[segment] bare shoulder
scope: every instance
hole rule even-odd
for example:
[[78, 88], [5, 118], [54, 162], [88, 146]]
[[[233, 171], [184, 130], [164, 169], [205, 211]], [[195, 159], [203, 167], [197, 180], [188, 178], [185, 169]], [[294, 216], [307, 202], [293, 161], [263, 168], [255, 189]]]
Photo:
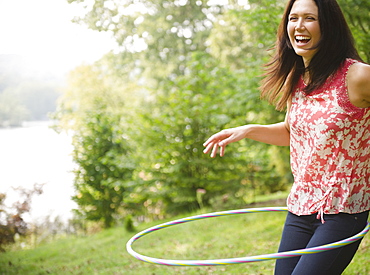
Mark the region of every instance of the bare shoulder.
[[352, 104], [358, 107], [365, 108], [370, 107], [370, 65], [362, 63], [356, 63], [351, 66], [348, 72], [347, 77], [348, 90], [349, 98]]

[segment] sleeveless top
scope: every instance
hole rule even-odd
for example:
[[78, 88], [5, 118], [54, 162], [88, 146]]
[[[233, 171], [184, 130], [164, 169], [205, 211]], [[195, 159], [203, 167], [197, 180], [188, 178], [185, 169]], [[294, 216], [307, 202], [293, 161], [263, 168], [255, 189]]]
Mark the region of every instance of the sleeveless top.
[[351, 104], [348, 95], [346, 79], [347, 73], [351, 65], [358, 61], [347, 59], [337, 72], [330, 77], [321, 88], [308, 95], [302, 92], [306, 85], [301, 78], [292, 96], [292, 103], [289, 115], [290, 133], [291, 165], [294, 178], [294, 183], [287, 200], [288, 210], [297, 215], [308, 215], [316, 213], [321, 216], [323, 222], [323, 214], [336, 214], [340, 212], [353, 214], [370, 210], [370, 108], [358, 108]]

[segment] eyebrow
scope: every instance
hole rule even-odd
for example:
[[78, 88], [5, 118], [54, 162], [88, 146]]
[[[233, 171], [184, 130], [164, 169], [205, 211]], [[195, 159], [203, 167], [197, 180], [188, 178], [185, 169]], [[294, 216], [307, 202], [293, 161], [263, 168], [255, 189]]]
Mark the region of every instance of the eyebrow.
[[[303, 15], [307, 16], [308, 15], [319, 16], [317, 14], [311, 13], [304, 13]], [[298, 15], [298, 13], [294, 12], [295, 13], [291, 13], [288, 15]]]

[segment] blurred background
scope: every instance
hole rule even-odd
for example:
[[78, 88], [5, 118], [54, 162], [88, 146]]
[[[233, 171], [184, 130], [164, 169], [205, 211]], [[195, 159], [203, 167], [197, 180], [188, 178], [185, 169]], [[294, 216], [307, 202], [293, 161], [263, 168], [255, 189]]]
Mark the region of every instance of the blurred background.
[[33, 197], [32, 209], [24, 218], [30, 222], [47, 216], [59, 216], [65, 220], [71, 217], [71, 209], [76, 206], [71, 199], [73, 192], [73, 168], [71, 136], [65, 133], [59, 134], [49, 127], [51, 123], [48, 113], [56, 111], [57, 101], [66, 85], [68, 72], [80, 65], [93, 63], [115, 47], [115, 42], [109, 34], [88, 29], [86, 26], [72, 23], [72, 19], [76, 16], [81, 15], [81, 9], [62, 0], [49, 1], [45, 0], [30, 1], [26, 0], [0, 0], [0, 7], [0, 172], [0, 193], [7, 193], [6, 205], [12, 205], [20, 195], [12, 188], [21, 187], [29, 189], [35, 184], [43, 184], [43, 195]]
[[[212, 159], [202, 153], [203, 143], [210, 135], [223, 129], [250, 123], [273, 123], [284, 120], [284, 114], [260, 99], [258, 90], [264, 65], [268, 60], [275, 42], [275, 35], [285, 6], [286, 0], [186, 0], [164, 1], [126, 0], [0, 0], [0, 222], [10, 230], [0, 232], [3, 236], [37, 234], [48, 228], [69, 233], [88, 232], [90, 228], [108, 228], [125, 223], [126, 229], [131, 229], [140, 222], [161, 219], [201, 209], [222, 210], [241, 207], [255, 203], [262, 197], [283, 194], [283, 199], [292, 182], [288, 148], [276, 147], [245, 140], [229, 146], [225, 158]], [[340, 0], [341, 5], [355, 37], [362, 58], [369, 63], [370, 30], [369, 26], [370, 6], [368, 1]]]

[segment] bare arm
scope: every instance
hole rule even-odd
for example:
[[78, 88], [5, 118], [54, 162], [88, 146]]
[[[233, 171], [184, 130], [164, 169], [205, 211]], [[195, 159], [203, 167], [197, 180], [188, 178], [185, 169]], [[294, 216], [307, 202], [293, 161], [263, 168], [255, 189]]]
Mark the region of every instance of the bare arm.
[[203, 145], [205, 148], [203, 152], [206, 154], [210, 152], [212, 158], [216, 157], [218, 149], [220, 148], [220, 156], [222, 157], [224, 154], [226, 145], [230, 144], [230, 143], [239, 141], [242, 139], [246, 138], [270, 144], [281, 146], [289, 146], [290, 142], [290, 136], [288, 120], [286, 115], [285, 121], [276, 124], [266, 125], [254, 125], [252, 124], [224, 130], [210, 137]]
[[362, 108], [366, 108], [370, 107], [370, 66], [366, 64], [361, 63], [357, 63], [352, 66], [349, 70], [347, 75], [348, 93], [351, 103], [355, 106]]

